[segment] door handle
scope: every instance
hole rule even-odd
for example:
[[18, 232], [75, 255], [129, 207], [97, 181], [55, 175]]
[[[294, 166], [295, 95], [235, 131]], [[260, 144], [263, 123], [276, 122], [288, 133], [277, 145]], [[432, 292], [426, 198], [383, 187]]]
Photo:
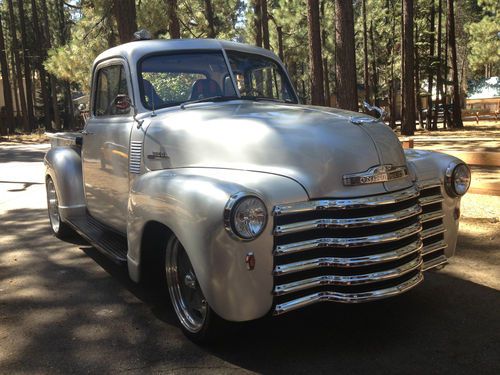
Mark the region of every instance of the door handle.
[[95, 133], [89, 132], [86, 130], [84, 130], [80, 133], [83, 135], [92, 135]]

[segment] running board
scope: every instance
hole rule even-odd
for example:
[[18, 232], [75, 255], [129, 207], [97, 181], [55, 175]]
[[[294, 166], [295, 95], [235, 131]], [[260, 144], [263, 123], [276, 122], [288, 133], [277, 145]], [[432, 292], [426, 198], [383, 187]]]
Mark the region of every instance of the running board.
[[74, 230], [98, 250], [115, 262], [121, 264], [127, 261], [127, 240], [125, 236], [119, 234], [98, 221], [88, 214], [86, 215], [69, 219], [67, 222]]

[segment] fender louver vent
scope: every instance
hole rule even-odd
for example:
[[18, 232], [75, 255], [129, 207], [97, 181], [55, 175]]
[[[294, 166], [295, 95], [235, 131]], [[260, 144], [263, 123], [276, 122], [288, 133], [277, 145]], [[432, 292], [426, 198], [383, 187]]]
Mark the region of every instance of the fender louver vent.
[[130, 150], [129, 169], [130, 173], [139, 174], [140, 174], [141, 170], [141, 166], [142, 146], [142, 141], [132, 141], [130, 145]]

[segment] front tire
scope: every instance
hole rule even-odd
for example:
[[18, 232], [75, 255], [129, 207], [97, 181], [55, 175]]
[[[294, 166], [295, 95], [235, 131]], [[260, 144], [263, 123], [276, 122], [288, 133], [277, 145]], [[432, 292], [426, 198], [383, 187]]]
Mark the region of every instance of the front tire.
[[206, 343], [215, 340], [221, 333], [224, 321], [211, 309], [204, 296], [199, 284], [188, 256], [186, 252], [176, 237], [172, 235], [167, 244], [165, 258], [166, 279], [170, 296], [177, 318], [184, 333], [191, 340], [198, 343]]
[[56, 237], [61, 239], [70, 237], [74, 235], [74, 231], [65, 223], [61, 219], [59, 208], [59, 204], [58, 197], [54, 182], [50, 176], [46, 180], [46, 186], [47, 200], [48, 214], [51, 228], [52, 232]]

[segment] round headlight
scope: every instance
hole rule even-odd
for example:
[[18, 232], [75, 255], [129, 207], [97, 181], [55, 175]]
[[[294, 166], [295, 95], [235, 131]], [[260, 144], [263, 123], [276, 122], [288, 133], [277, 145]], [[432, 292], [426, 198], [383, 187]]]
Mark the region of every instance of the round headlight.
[[261, 199], [253, 195], [247, 195], [244, 193], [239, 193], [231, 197], [226, 206], [224, 216], [225, 226], [228, 231], [239, 238], [245, 240], [250, 240], [254, 239], [260, 235], [264, 229], [267, 223], [267, 211], [265, 206]]
[[461, 196], [465, 194], [468, 190], [471, 182], [471, 174], [470, 170], [467, 165], [461, 163], [457, 164], [453, 163], [448, 169], [446, 174], [447, 184], [446, 184], [448, 192], [453, 196]]

